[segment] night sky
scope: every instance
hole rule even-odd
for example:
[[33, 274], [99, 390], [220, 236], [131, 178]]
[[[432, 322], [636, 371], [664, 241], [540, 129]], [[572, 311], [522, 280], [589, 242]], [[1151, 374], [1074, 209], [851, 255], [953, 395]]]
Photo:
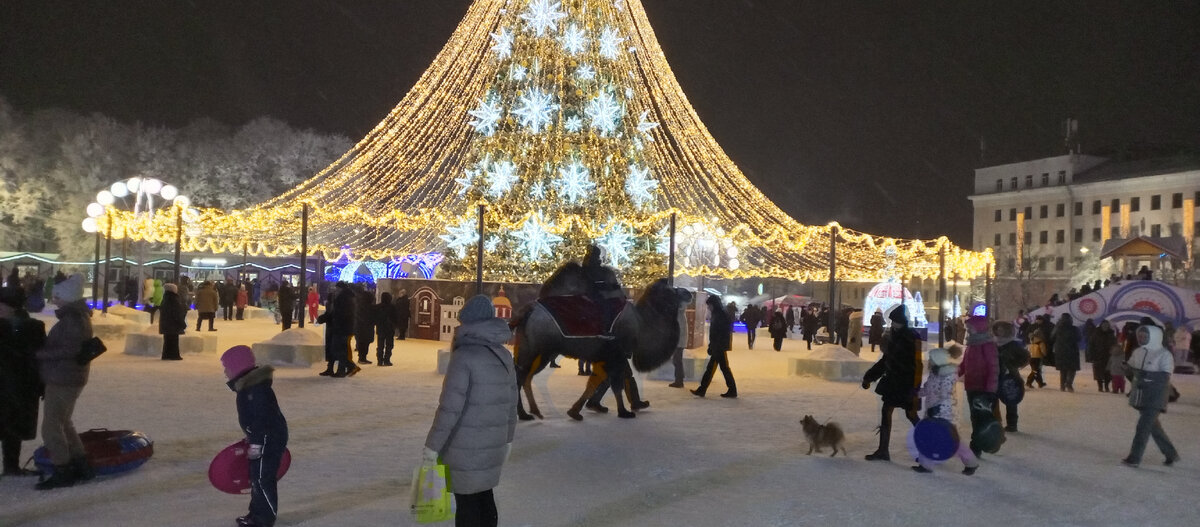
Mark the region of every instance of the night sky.
[[[881, 2], [766, 0], [643, 0], [659, 40], [683, 88], [711, 132], [751, 180], [796, 220], [819, 225], [835, 219], [847, 227], [883, 235], [930, 238], [942, 234], [970, 246], [973, 168], [1064, 153], [1061, 121], [1070, 116], [1078, 120], [1084, 152], [1128, 151], [1131, 145], [1167, 145], [1167, 149], [1200, 149], [1200, 1]], [[177, 127], [204, 115], [235, 126], [259, 116], [273, 116], [297, 126], [359, 139], [403, 97], [450, 35], [470, 2], [464, 0], [288, 1], [89, 1], [5, 0], [0, 3], [0, 93], [21, 112], [53, 107], [106, 114], [123, 121]]]

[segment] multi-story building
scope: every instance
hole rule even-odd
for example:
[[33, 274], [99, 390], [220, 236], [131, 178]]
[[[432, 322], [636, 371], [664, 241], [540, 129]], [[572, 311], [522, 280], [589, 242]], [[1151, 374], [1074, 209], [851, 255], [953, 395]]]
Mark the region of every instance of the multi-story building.
[[974, 195], [969, 197], [974, 206], [973, 250], [992, 249], [996, 257], [998, 278], [1042, 283], [1048, 291], [1061, 290], [1074, 285], [1071, 279], [1092, 280], [1084, 271], [1091, 270], [1094, 278], [1107, 278], [1107, 274], [1095, 276], [1107, 241], [1109, 250], [1124, 241], [1147, 237], [1146, 241], [1183, 249], [1126, 261], [1106, 262], [1103, 270], [1120, 274], [1136, 272], [1143, 265], [1153, 270], [1175, 270], [1192, 265], [1194, 238], [1200, 230], [1195, 209], [1200, 203], [1200, 159], [1186, 156], [1125, 161], [1117, 161], [1095, 156], [1072, 154], [976, 169]]

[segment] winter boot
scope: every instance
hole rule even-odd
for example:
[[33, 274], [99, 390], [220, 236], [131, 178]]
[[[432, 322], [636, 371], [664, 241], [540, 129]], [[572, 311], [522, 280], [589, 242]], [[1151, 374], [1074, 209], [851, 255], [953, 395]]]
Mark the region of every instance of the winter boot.
[[334, 361], [327, 361], [327, 367], [324, 371], [319, 373], [318, 375], [323, 376], [332, 376], [334, 373]]
[[72, 459], [70, 464], [71, 468], [74, 472], [76, 479], [81, 482], [89, 481], [95, 477], [95, 472], [84, 457], [80, 456]]
[[76, 482], [75, 472], [70, 465], [58, 465], [54, 467], [54, 474], [48, 478], [34, 485], [36, 490], [47, 490], [57, 488], [73, 486]]
[[875, 460], [890, 461], [890, 455], [888, 450], [888, 446], [890, 442], [890, 427], [886, 427], [880, 426], [879, 431], [880, 441], [878, 449], [874, 452], [865, 456], [865, 459], [869, 461]]

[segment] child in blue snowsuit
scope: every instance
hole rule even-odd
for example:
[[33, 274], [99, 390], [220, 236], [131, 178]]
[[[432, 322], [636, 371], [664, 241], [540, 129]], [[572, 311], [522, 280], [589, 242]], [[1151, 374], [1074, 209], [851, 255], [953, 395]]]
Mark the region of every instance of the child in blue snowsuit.
[[230, 388], [237, 393], [236, 401], [239, 422], [249, 444], [249, 477], [251, 484], [251, 499], [248, 515], [237, 518], [239, 527], [273, 526], [278, 515], [277, 474], [288, 439], [288, 427], [279, 407], [272, 385], [273, 368], [269, 366], [256, 367], [252, 350], [246, 346], [236, 346], [223, 353], [221, 360]]

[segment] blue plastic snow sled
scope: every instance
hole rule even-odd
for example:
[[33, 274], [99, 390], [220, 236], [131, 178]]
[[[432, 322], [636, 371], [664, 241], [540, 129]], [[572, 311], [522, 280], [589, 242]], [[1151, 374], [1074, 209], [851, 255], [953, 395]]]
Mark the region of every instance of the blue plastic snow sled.
[[[153, 441], [140, 431], [121, 430], [93, 429], [79, 434], [85, 450], [89, 464], [97, 475], [111, 475], [130, 471], [144, 464], [153, 454]], [[47, 478], [54, 473], [54, 466], [50, 459], [44, 446], [36, 449], [33, 455], [35, 464], [40, 472]]]

